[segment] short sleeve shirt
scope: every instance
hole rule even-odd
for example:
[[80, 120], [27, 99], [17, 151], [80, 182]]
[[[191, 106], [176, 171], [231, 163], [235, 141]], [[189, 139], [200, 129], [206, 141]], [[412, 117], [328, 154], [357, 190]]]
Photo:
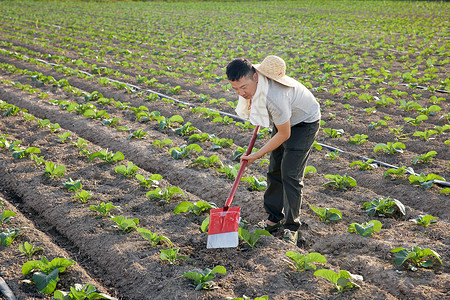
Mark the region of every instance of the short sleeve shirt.
[[266, 105], [268, 110], [270, 120], [276, 125], [280, 125], [286, 123], [289, 119], [291, 126], [293, 126], [302, 122], [311, 123], [320, 119], [320, 105], [312, 93], [304, 85], [299, 82], [295, 87], [287, 87], [267, 77], [269, 86], [268, 88]]

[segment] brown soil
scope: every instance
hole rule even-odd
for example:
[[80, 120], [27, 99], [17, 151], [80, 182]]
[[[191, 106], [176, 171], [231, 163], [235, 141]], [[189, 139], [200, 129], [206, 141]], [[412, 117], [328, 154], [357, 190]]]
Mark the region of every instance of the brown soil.
[[[111, 117], [121, 117], [120, 125], [129, 127], [133, 131], [141, 128], [150, 134], [141, 140], [127, 138], [129, 134], [102, 125], [100, 121], [67, 112], [49, 103], [48, 99], [66, 100], [84, 104], [84, 99], [59, 88], [34, 82], [28, 75], [13, 74], [1, 68], [0, 79], [27, 84], [48, 94], [49, 98], [44, 100], [1, 81], [0, 100], [27, 110], [38, 119], [46, 119], [61, 126], [63, 132], [71, 132], [71, 142], [82, 138], [88, 141], [87, 149], [94, 152], [107, 149], [124, 153], [125, 161], [109, 165], [98, 160], [90, 162], [70, 143], [61, 144], [54, 140], [59, 137], [47, 128], [39, 128], [36, 121], [25, 121], [23, 113], [7, 117], [5, 111], [1, 112], [0, 134], [8, 134], [8, 141], [20, 140], [23, 146], [39, 148], [46, 160], [68, 168], [63, 178], [51, 179], [44, 176], [43, 166], [36, 166], [30, 159], [16, 159], [4, 148], [0, 149], [0, 183], [4, 208], [18, 213], [7, 227], [27, 227], [10, 246], [0, 248], [0, 273], [19, 299], [49, 299], [33, 286], [22, 282], [30, 277], [22, 275], [21, 266], [27, 259], [18, 252], [18, 245], [27, 241], [45, 249], [33, 259], [43, 256], [72, 258], [78, 263], [61, 275], [57, 289], [66, 290], [75, 283], [92, 283], [99, 290], [121, 299], [224, 299], [228, 297], [254, 297], [268, 295], [270, 299], [441, 299], [448, 297], [450, 282], [449, 267], [450, 253], [448, 195], [440, 193], [442, 187], [436, 185], [427, 190], [411, 185], [406, 177], [395, 180], [383, 179], [384, 167], [362, 172], [349, 164], [362, 156], [399, 166], [413, 166], [416, 172], [433, 173], [448, 179], [450, 175], [448, 146], [444, 144], [449, 135], [441, 134], [426, 142], [411, 135], [417, 130], [425, 130], [448, 123], [441, 116], [448, 112], [448, 103], [440, 103], [444, 110], [417, 127], [405, 126], [405, 133], [411, 134], [403, 141], [407, 150], [402, 154], [392, 155], [372, 152], [377, 143], [395, 142], [395, 136], [384, 126], [374, 130], [368, 130], [368, 124], [390, 116], [389, 126], [399, 126], [410, 113], [389, 106], [377, 108], [378, 112], [367, 117], [362, 110], [375, 105], [355, 99], [342, 101], [342, 95], [316, 94], [322, 102], [322, 113], [326, 128], [345, 129], [344, 137], [332, 139], [322, 132], [316, 141], [347, 151], [335, 160], [326, 159], [327, 150], [314, 151], [308, 164], [317, 168], [317, 173], [306, 175], [301, 217], [303, 224], [301, 228], [302, 242], [295, 246], [281, 240], [281, 230], [270, 237], [262, 237], [256, 247], [251, 248], [242, 240], [236, 249], [206, 249], [207, 235], [199, 230], [204, 217], [187, 213], [174, 215], [173, 209], [184, 200], [215, 202], [219, 207], [225, 201], [233, 182], [221, 177], [217, 170], [186, 167], [198, 154], [179, 160], [172, 159], [167, 148], [158, 148], [150, 144], [156, 139], [171, 138], [175, 147], [187, 143], [187, 138], [176, 135], [171, 129], [159, 130], [156, 121], [140, 123], [130, 111], [95, 103], [98, 109], [104, 109]], [[56, 79], [67, 78], [72, 86], [89, 93], [95, 91], [121, 102], [130, 102], [130, 107], [144, 106], [167, 117], [178, 114], [201, 131], [233, 139], [232, 149], [210, 150], [211, 142], [200, 143], [203, 156], [217, 154], [225, 165], [235, 165], [232, 156], [235, 149], [248, 143], [252, 131], [242, 131], [238, 127], [221, 125], [160, 99], [154, 102], [144, 102], [143, 98], [96, 82], [56, 72], [49, 68], [2, 55], [0, 62], [14, 65], [18, 68], [41, 72]], [[140, 219], [139, 226], [168, 237], [189, 259], [170, 265], [159, 258], [161, 246], [153, 247], [135, 231], [125, 234], [112, 227], [114, 222], [89, 210], [89, 205], [110, 202], [121, 208], [111, 214]], [[364, 276], [360, 288], [339, 294], [329, 282], [313, 275], [313, 271], [294, 272], [285, 261], [287, 250], [303, 253], [318, 252], [326, 257], [327, 264], [318, 264], [319, 269], [344, 270]], [[163, 176], [161, 187], [177, 186], [183, 189], [186, 199], [178, 195], [165, 204], [146, 198], [146, 189], [138, 185], [137, 180], [126, 178], [114, 172], [115, 167], [132, 161], [146, 178], [155, 173]], [[398, 247], [409, 249], [414, 246], [433, 249], [441, 255], [443, 264], [413, 272], [403, 267], [395, 267], [392, 249]], [[254, 230], [257, 223], [266, 217], [262, 204], [262, 191], [250, 192], [242, 182], [233, 204], [242, 208], [242, 218], [249, 222], [248, 229]], [[399, 218], [368, 217], [362, 203], [387, 196], [400, 200], [406, 207], [406, 215]], [[218, 265], [224, 266], [228, 272], [214, 279], [218, 288], [211, 291], [195, 291], [182, 273], [196, 269], [212, 268]], [[366, 222], [374, 219], [383, 222], [383, 230], [367, 238], [346, 232], [349, 224]], [[344, 191], [322, 186], [326, 181], [324, 174], [347, 174], [357, 180], [357, 186]], [[75, 201], [63, 185], [69, 178], [82, 180], [83, 188], [94, 193], [86, 205]], [[340, 209], [344, 219], [335, 223], [321, 223], [307, 205]], [[431, 214], [440, 220], [426, 229], [408, 221], [420, 214]], [[433, 149], [439, 153], [431, 163], [412, 165], [413, 158]], [[367, 133], [369, 142], [361, 145], [348, 144], [349, 136]], [[255, 163], [246, 170], [246, 175], [265, 176], [265, 167]], [[176, 98], [198, 105], [205, 105], [189, 97], [188, 86]], [[234, 99], [234, 95], [217, 90], [213, 96]], [[336, 102], [332, 107], [324, 106], [322, 97]], [[231, 109], [223, 105], [216, 108], [232, 113]], [[423, 99], [428, 99], [432, 94], [423, 90]], [[174, 85], [184, 82], [164, 78]], [[351, 112], [343, 107], [347, 103], [354, 107]], [[260, 147], [268, 138], [257, 141], [256, 147]], [[116, 65], [104, 63], [109, 68], [120, 68]], [[420, 105], [427, 106], [426, 100], [419, 100]], [[131, 78], [129, 83], [140, 84]], [[346, 122], [351, 115], [354, 122]], [[134, 70], [129, 75], [140, 74]]]

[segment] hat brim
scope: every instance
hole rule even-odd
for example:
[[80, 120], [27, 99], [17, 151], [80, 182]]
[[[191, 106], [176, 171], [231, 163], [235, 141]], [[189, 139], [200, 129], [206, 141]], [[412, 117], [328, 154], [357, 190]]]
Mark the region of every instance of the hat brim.
[[253, 67], [260, 73], [268, 78], [269, 78], [283, 85], [290, 87], [294, 87], [299, 83], [295, 79], [286, 75], [285, 75], [282, 77], [275, 77], [270, 74], [269, 74], [263, 70], [260, 69], [261, 64], [253, 64]]

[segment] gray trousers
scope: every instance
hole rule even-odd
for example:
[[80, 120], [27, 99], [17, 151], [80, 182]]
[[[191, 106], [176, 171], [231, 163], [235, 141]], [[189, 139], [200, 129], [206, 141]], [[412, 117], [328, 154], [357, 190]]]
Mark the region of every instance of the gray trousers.
[[[278, 222], [285, 218], [284, 228], [295, 231], [299, 229], [300, 225], [299, 217], [302, 200], [302, 193], [304, 172], [311, 148], [319, 129], [319, 121], [311, 123], [300, 123], [291, 127], [291, 137], [271, 153], [270, 158], [270, 162], [267, 175], [267, 188], [264, 195], [264, 208], [269, 215], [268, 220], [274, 222]], [[274, 125], [273, 130], [273, 135], [278, 131]]]

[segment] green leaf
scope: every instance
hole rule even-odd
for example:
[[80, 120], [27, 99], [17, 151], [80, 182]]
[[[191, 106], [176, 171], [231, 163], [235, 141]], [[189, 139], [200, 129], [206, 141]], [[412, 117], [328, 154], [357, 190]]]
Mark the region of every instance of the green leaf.
[[42, 272], [37, 272], [33, 274], [32, 280], [36, 285], [36, 286], [41, 292], [46, 294], [50, 294], [55, 290], [57, 282], [59, 281], [59, 276], [58, 278], [59, 271], [60, 270], [56, 269], [51, 272], [51, 273], [47, 275], [46, 273]]

